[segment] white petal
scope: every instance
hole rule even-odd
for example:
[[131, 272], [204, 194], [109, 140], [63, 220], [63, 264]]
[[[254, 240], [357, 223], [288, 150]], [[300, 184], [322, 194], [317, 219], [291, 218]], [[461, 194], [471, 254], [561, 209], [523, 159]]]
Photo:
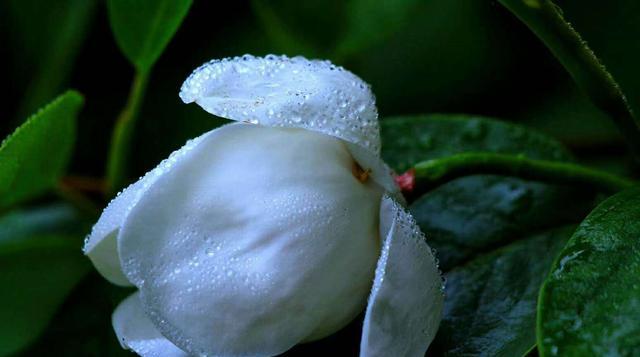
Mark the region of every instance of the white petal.
[[112, 316], [112, 322], [114, 330], [123, 348], [131, 350], [143, 357], [188, 357], [188, 354], [177, 347], [162, 335], [148, 318], [144, 312], [140, 300], [139, 293], [134, 293], [119, 304]]
[[225, 134], [202, 143], [189, 159], [180, 162], [151, 187], [133, 210], [122, 231], [120, 249], [126, 274], [140, 289], [143, 302], [160, 331], [179, 347], [193, 354], [266, 356], [281, 353], [300, 342], [321, 338], [334, 332], [345, 325], [363, 310], [370, 288], [380, 247], [378, 231], [379, 208], [382, 190], [370, 180], [364, 185], [353, 176], [353, 160], [342, 140], [303, 129], [272, 128], [255, 125], [240, 124], [223, 128]]
[[381, 207], [381, 218], [380, 230], [386, 237], [376, 271], [375, 279], [365, 316], [360, 355], [364, 357], [391, 356], [423, 356], [436, 333], [442, 316], [443, 300], [443, 285], [436, 261], [432, 252], [412, 217], [401, 207], [389, 197], [384, 197]]
[[92, 231], [86, 239], [83, 251], [90, 259], [98, 271], [108, 280], [117, 285], [128, 286], [132, 285], [122, 272], [117, 247], [117, 238], [121, 227], [127, 218], [129, 213], [149, 187], [153, 184], [174, 164], [186, 156], [203, 138], [211, 133], [210, 132], [188, 142], [180, 149], [172, 153], [169, 158], [163, 161], [155, 168], [140, 179], [125, 189], [114, 198], [104, 210], [97, 223], [93, 226]]
[[196, 102], [208, 112], [224, 118], [270, 126], [295, 127], [321, 132], [361, 146], [378, 155], [380, 150], [380, 139], [375, 99], [368, 85], [354, 74], [327, 61], [309, 60], [302, 57], [290, 57], [269, 55], [263, 58], [246, 55], [229, 59], [213, 60], [196, 69], [182, 85], [180, 96], [185, 103]]

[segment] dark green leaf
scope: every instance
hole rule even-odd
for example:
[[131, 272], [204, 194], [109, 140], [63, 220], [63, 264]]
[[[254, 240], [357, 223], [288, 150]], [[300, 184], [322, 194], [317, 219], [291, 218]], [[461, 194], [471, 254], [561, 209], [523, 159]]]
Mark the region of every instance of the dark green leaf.
[[125, 55], [136, 67], [140, 72], [147, 72], [157, 60], [179, 27], [192, 4], [192, 0], [109, 0], [108, 3], [110, 23], [119, 47]]
[[570, 160], [571, 156], [565, 148], [556, 140], [530, 129], [498, 120], [477, 116], [468, 115], [432, 114], [401, 117], [388, 117], [383, 120], [381, 130], [383, 145], [383, 159], [396, 170], [400, 172], [409, 168], [418, 162], [447, 156], [458, 153], [480, 151], [515, 154], [521, 154], [534, 159], [561, 160]]
[[[636, 41], [640, 33], [640, 2], [633, 0], [590, 1], [586, 7], [584, 0], [558, 0], [557, 2], [562, 8], [564, 16], [569, 23], [573, 24], [594, 51], [606, 66], [627, 95], [630, 104], [636, 113], [640, 113], [640, 68], [637, 64], [640, 60], [640, 41]], [[595, 12], [599, 16], [592, 16]]]
[[10, 75], [17, 75], [12, 79], [22, 87], [15, 88], [20, 91], [22, 99], [17, 114], [18, 123], [63, 90], [70, 75], [80, 48], [89, 32], [98, 2], [94, 0], [61, 0], [51, 1], [29, 0], [10, 0], [0, 4], [0, 11], [6, 12], [11, 29], [10, 33], [12, 45], [11, 52], [14, 62]]
[[573, 231], [573, 227], [566, 227], [535, 235], [478, 258], [449, 272], [446, 276], [446, 295], [443, 320], [436, 338], [429, 351], [431, 354], [452, 356], [522, 356], [535, 345], [536, 302], [540, 286], [555, 256], [564, 245]]
[[32, 116], [11, 135], [5, 139], [0, 147], [0, 209], [33, 197], [54, 186], [57, 180], [64, 172], [71, 156], [75, 139], [76, 123], [76, 116], [82, 105], [83, 99], [81, 95], [74, 91], [69, 91], [57, 98]]
[[603, 202], [583, 221], [560, 254], [542, 287], [538, 309], [538, 346], [541, 355], [586, 356], [635, 356], [640, 354], [640, 267], [640, 189], [635, 188], [618, 194]]
[[[421, 228], [428, 236], [431, 246], [437, 250], [442, 270], [447, 270], [470, 259], [477, 254], [490, 251], [513, 240], [530, 235], [530, 231], [539, 231], [579, 220], [590, 208], [592, 197], [588, 194], [581, 194], [565, 187], [550, 185], [501, 176], [477, 175], [458, 179], [441, 186], [421, 197], [412, 204], [410, 209]], [[460, 115], [430, 115], [424, 116], [385, 119], [382, 123], [383, 158], [396, 169], [402, 171], [419, 161], [436, 158], [467, 151], [484, 151], [514, 154], [523, 154], [531, 158], [554, 160], [570, 160], [570, 155], [557, 141], [538, 133], [519, 126], [485, 118]]]
[[85, 225], [70, 207], [61, 204], [35, 210], [14, 212], [0, 218], [0, 285], [3, 291], [0, 295], [0, 356], [9, 355], [23, 348], [34, 341], [43, 331], [60, 305], [72, 289], [90, 269], [90, 265], [80, 250]]
[[562, 10], [550, 0], [498, 0], [512, 12], [536, 34], [571, 75], [576, 83], [587, 95], [596, 106], [609, 115], [612, 120], [617, 124], [627, 142], [636, 155], [640, 158], [640, 123], [634, 116], [624, 94], [614, 79], [586, 43], [570, 24], [565, 20]]

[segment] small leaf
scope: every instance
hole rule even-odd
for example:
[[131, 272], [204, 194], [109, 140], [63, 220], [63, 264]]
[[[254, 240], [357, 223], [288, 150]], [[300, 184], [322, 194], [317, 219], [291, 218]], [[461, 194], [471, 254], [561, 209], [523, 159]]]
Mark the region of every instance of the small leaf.
[[110, 23], [119, 47], [125, 55], [135, 66], [140, 72], [147, 72], [157, 60], [179, 27], [192, 4], [192, 0], [108, 0], [108, 6]]
[[[427, 234], [430, 244], [438, 253], [441, 268], [445, 271], [467, 261], [477, 254], [488, 252], [512, 241], [530, 235], [530, 231], [540, 231], [579, 220], [591, 207], [592, 197], [563, 186], [555, 186], [502, 176], [476, 175], [458, 179], [443, 185], [424, 195], [411, 205], [410, 210], [423, 231]], [[428, 115], [399, 118], [389, 118], [382, 121], [383, 158], [397, 170], [405, 170], [417, 162], [469, 151], [483, 151], [525, 155], [529, 158], [570, 161], [571, 157], [558, 141], [523, 127], [487, 118], [459, 115]]]
[[74, 91], [68, 91], [56, 99], [32, 116], [11, 135], [4, 140], [0, 146], [0, 209], [34, 197], [52, 187], [64, 172], [71, 156], [75, 139], [76, 123], [76, 116], [82, 105], [83, 99], [81, 95]]
[[538, 309], [538, 347], [541, 356], [556, 355], [587, 356], [608, 355], [632, 356], [640, 354], [640, 325], [637, 320], [640, 315], [640, 219], [640, 189], [636, 188], [618, 194], [601, 203], [580, 225], [560, 254], [542, 287]]
[[35, 210], [14, 212], [0, 218], [0, 285], [2, 289], [0, 296], [0, 356], [5, 356], [16, 352], [34, 341], [43, 331], [60, 305], [72, 289], [90, 269], [90, 265], [80, 251], [82, 236], [85, 226], [73, 210], [66, 205], [55, 205]]
[[566, 227], [535, 235], [478, 258], [449, 272], [446, 276], [446, 293], [444, 316], [439, 332], [429, 351], [429, 354], [453, 356], [485, 355], [490, 356], [522, 356], [535, 345], [536, 303], [540, 286], [551, 265], [553, 260], [573, 231], [573, 227]]

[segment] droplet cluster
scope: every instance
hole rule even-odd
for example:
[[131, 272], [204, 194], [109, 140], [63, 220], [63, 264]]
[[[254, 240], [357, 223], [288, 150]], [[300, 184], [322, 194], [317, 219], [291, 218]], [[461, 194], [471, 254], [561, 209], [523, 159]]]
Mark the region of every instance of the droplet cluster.
[[208, 133], [194, 139], [188, 140], [182, 148], [173, 152], [156, 167], [147, 173], [137, 181], [118, 193], [109, 203], [105, 209], [100, 219], [93, 227], [91, 233], [85, 238], [84, 243], [83, 251], [86, 255], [103, 239], [110, 234], [118, 231], [129, 213], [138, 202], [142, 196], [152, 184], [172, 167], [175, 163], [189, 152], [208, 135]]
[[307, 59], [302, 57], [293, 57], [270, 55], [264, 57], [244, 56], [211, 61], [197, 68], [182, 85], [180, 96], [185, 103], [195, 102], [212, 114], [229, 119], [268, 126], [297, 127], [321, 132], [362, 146], [379, 155], [380, 142], [377, 110], [374, 97], [368, 84], [352, 73], [328, 61]]

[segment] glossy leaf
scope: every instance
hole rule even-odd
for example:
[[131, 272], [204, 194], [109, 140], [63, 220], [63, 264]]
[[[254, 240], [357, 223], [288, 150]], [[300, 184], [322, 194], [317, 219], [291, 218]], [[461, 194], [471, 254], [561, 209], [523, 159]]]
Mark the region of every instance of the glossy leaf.
[[384, 118], [381, 129], [384, 143], [383, 157], [394, 169], [400, 172], [409, 168], [417, 162], [448, 156], [454, 154], [473, 151], [480, 151], [515, 154], [521, 154], [530, 158], [556, 160], [570, 160], [571, 156], [565, 148], [557, 141], [536, 131], [517, 125], [494, 119], [479, 116], [446, 114], [432, 114], [401, 117], [392, 117]]
[[[475, 255], [492, 250], [511, 241], [530, 235], [530, 231], [539, 231], [578, 220], [589, 210], [592, 199], [591, 195], [577, 192], [566, 187], [550, 185], [501, 176], [475, 175], [454, 180], [435, 189], [413, 202], [410, 209], [421, 228], [428, 236], [430, 244], [438, 253], [441, 268], [445, 271], [470, 259]], [[555, 140], [520, 126], [486, 118], [460, 115], [429, 115], [401, 118], [388, 118], [382, 122], [383, 158], [401, 172], [416, 162], [468, 151], [483, 151], [525, 155], [530, 158], [554, 160], [571, 160], [570, 154]]]
[[535, 345], [536, 303], [540, 286], [556, 255], [573, 232], [573, 227], [566, 227], [538, 234], [473, 260], [466, 264], [450, 271], [446, 276], [446, 294], [444, 316], [438, 335], [429, 352], [436, 355], [459, 356], [481, 355], [494, 356], [522, 356]]
[[83, 99], [81, 95], [74, 91], [69, 91], [59, 97], [33, 115], [12, 134], [3, 141], [0, 147], [0, 209], [27, 199], [32, 198], [54, 186], [57, 180], [64, 172], [71, 156], [73, 145], [75, 141], [76, 121], [76, 116], [82, 105]]
[[0, 284], [3, 292], [0, 296], [0, 356], [9, 355], [23, 348], [32, 342], [40, 335], [71, 290], [90, 269], [90, 265], [79, 250], [84, 227], [80, 219], [70, 207], [63, 205], [55, 205], [30, 211], [17, 211], [0, 218]]
[[541, 356], [558, 355], [582, 356], [611, 355], [631, 356], [640, 354], [640, 326], [638, 319], [640, 312], [640, 189], [636, 188], [618, 194], [603, 202], [583, 221], [557, 259], [541, 290], [538, 311], [538, 347]]
[[140, 72], [147, 72], [157, 60], [179, 27], [192, 4], [192, 0], [108, 0], [108, 6], [110, 23], [118, 45], [127, 58], [131, 61]]

